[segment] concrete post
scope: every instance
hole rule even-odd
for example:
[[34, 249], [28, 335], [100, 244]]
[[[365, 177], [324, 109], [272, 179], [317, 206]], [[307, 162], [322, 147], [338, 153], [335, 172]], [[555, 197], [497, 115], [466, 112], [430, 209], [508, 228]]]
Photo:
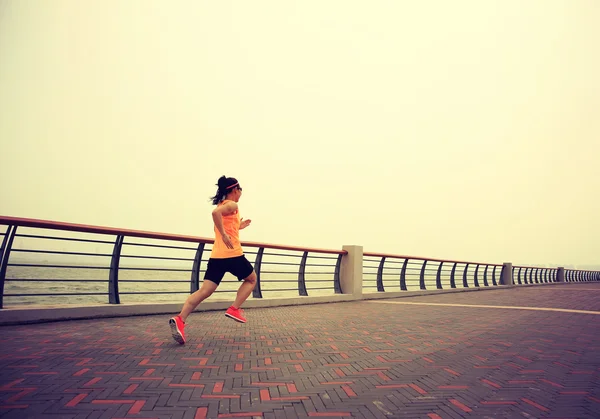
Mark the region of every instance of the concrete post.
[[566, 282], [565, 281], [565, 271], [564, 267], [558, 267], [557, 278], [557, 282], [562, 283]]
[[512, 263], [503, 263], [503, 267], [502, 268], [500, 281], [501, 285], [513, 285], [513, 270]]
[[347, 255], [343, 255], [340, 270], [340, 285], [343, 294], [351, 294], [358, 299], [362, 298], [363, 261], [363, 247], [354, 245], [345, 245], [342, 249], [348, 252]]

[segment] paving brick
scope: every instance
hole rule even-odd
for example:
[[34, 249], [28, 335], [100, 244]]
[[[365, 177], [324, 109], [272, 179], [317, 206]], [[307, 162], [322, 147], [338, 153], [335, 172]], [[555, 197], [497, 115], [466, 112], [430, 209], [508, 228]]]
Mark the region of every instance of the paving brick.
[[[523, 417], [523, 412], [531, 417], [600, 417], [600, 363], [599, 316], [573, 313], [391, 304], [370, 301], [247, 310], [249, 321], [244, 325], [229, 321], [219, 312], [192, 313], [186, 346], [180, 346], [171, 340], [165, 316], [149, 316], [0, 327], [0, 419], [31, 416], [97, 419], [105, 417], [142, 418], [195, 418], [199, 410], [205, 418], [232, 417], [259, 411], [263, 417], [291, 418], [318, 417], [313, 415], [344, 412], [359, 418], [420, 417]], [[437, 302], [457, 304], [483, 304], [600, 310], [600, 303], [594, 294], [574, 291], [575, 284], [546, 287], [509, 289], [480, 293], [447, 294], [398, 299], [402, 302]], [[116, 400], [121, 404], [93, 403], [100, 400]], [[586, 283], [600, 289], [600, 284]]]

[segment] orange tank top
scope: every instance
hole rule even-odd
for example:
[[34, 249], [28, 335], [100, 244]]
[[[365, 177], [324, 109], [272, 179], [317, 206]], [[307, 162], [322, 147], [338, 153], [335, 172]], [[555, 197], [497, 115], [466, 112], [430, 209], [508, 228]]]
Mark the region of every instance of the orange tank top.
[[[210, 258], [228, 258], [242, 256], [243, 252], [240, 241], [239, 236], [240, 217], [238, 209], [234, 213], [226, 216], [222, 216], [223, 224], [225, 232], [230, 236], [233, 245], [233, 249], [228, 249], [223, 241], [222, 236], [216, 227], [214, 227], [215, 235], [215, 239]], [[226, 200], [218, 204], [217, 208], [230, 201]]]

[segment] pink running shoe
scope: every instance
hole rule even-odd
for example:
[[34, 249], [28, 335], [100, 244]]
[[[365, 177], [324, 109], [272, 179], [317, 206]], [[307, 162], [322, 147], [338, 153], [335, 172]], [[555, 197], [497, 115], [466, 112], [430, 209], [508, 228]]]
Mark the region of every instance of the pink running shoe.
[[171, 330], [172, 336], [176, 342], [183, 345], [186, 341], [184, 332], [185, 324], [179, 315], [170, 319], [169, 318], [169, 323]]
[[243, 315], [243, 310], [238, 308], [233, 308], [235, 307], [231, 306], [226, 310], [225, 316], [229, 317], [237, 321], [242, 323], [246, 323], [246, 319]]

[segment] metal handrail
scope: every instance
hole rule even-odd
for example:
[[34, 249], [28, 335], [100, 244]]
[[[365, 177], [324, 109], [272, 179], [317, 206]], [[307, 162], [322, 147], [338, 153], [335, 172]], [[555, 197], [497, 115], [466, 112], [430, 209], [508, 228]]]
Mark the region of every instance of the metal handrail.
[[[431, 276], [435, 271], [435, 289], [444, 289], [442, 279], [449, 279], [449, 288], [457, 288], [457, 276], [462, 274], [462, 288], [469, 288], [472, 280], [472, 287], [479, 288], [483, 282], [484, 287], [501, 285], [506, 265], [497, 263], [462, 261], [416, 256], [371, 252], [363, 252], [363, 268], [376, 269], [376, 272], [364, 272], [365, 276], [376, 275], [376, 279], [367, 279], [363, 281], [363, 288], [376, 288], [378, 292], [385, 292], [384, 279], [384, 271], [393, 272], [395, 276], [400, 271], [398, 282], [400, 290], [404, 291], [408, 289], [408, 279], [413, 279], [413, 285], [418, 281], [419, 290], [427, 290], [434, 280]], [[508, 273], [512, 278], [511, 283], [516, 285], [548, 283], [557, 282], [559, 268], [553, 267], [541, 267], [517, 265], [512, 267], [512, 272]], [[570, 270], [565, 270], [565, 282], [600, 280], [600, 273], [592, 271]], [[378, 266], [365, 266], [364, 262], [378, 263]], [[438, 264], [430, 267], [431, 262]], [[390, 262], [396, 266], [389, 266]]]
[[[489, 286], [488, 277], [488, 270], [492, 266], [491, 281], [494, 287], [499, 283], [496, 272], [498, 267], [502, 267], [502, 264], [462, 261], [416, 256], [371, 252], [363, 252], [363, 262], [378, 262], [375, 280], [363, 280], [363, 288], [376, 288], [378, 292], [385, 292], [387, 287], [384, 283], [385, 271], [394, 271], [395, 282], [394, 289], [407, 292], [409, 284], [408, 279], [414, 279], [413, 283], [418, 286], [420, 290], [427, 290], [429, 285], [433, 285], [433, 281], [435, 281], [435, 288], [439, 290], [444, 289], [443, 279], [449, 280], [449, 288], [457, 288], [457, 267], [461, 264], [462, 272], [462, 288], [469, 288], [469, 268], [474, 266], [473, 277], [473, 287], [480, 287], [479, 279], [481, 279], [485, 287]], [[485, 266], [483, 277], [479, 278], [480, 266]], [[397, 263], [395, 267], [385, 266], [386, 263]], [[435, 271], [435, 280], [428, 278]], [[364, 285], [366, 283], [375, 283], [375, 285]], [[366, 275], [373, 275], [375, 272], [370, 272]], [[367, 266], [372, 269], [376, 266]], [[400, 275], [396, 275], [399, 269]], [[435, 263], [432, 267], [431, 262]]]
[[[202, 237], [87, 225], [25, 218], [0, 216], [0, 225], [8, 225], [7, 230], [1, 234], [2, 247], [0, 254], [0, 308], [3, 308], [3, 297], [86, 295], [107, 295], [110, 303], [119, 304], [121, 295], [132, 294], [163, 294], [184, 293], [180, 291], [119, 291], [119, 283], [160, 282], [156, 280], [122, 279], [118, 274], [128, 270], [149, 270], [191, 272], [190, 281], [172, 280], [165, 280], [164, 283], [190, 282], [190, 291], [194, 292], [199, 288], [200, 268], [205, 245], [214, 243], [214, 239]], [[109, 260], [109, 266], [100, 267], [108, 272], [108, 288], [107, 292], [100, 292], [16, 294], [4, 294], [7, 267], [38, 267], [73, 268], [99, 268], [95, 266], [79, 266], [72, 264], [62, 264], [42, 265], [34, 263], [9, 263], [11, 251], [33, 254], [40, 254], [78, 256], [100, 256]], [[242, 246], [257, 249], [244, 253], [257, 255], [255, 270], [259, 279], [253, 294], [254, 298], [262, 298], [265, 290], [260, 283], [261, 267], [266, 267], [261, 273], [271, 273], [267, 265], [288, 266], [298, 267], [298, 271], [278, 272], [296, 275], [296, 279], [282, 282], [296, 282], [299, 295], [306, 296], [309, 291], [330, 289], [335, 293], [341, 293], [340, 280], [340, 272], [341, 258], [348, 253], [344, 250], [324, 249], [242, 241]], [[111, 253], [74, 252], [36, 249], [12, 249], [13, 240], [20, 237], [30, 239], [44, 239], [114, 245]], [[195, 258], [139, 255], [121, 251], [124, 246], [139, 246], [166, 249], [196, 251]], [[80, 238], [50, 236], [37, 234], [17, 234], [17, 228], [28, 228], [114, 236], [114, 240], [93, 240]], [[126, 260], [158, 260], [166, 262], [188, 262], [193, 265], [189, 269], [149, 268], [121, 266], [121, 261]], [[135, 238], [193, 243], [198, 244], [198, 248], [129, 242], [126, 238]], [[297, 262], [292, 263], [264, 260], [265, 256], [274, 256], [280, 258], [301, 258]], [[54, 279], [30, 278], [22, 282], [59, 282], [64, 280]], [[330, 280], [326, 275], [332, 279], [330, 288], [322, 285]], [[283, 253], [280, 251], [295, 252], [303, 252], [299, 255]], [[306, 279], [311, 275], [320, 276], [318, 280]], [[307, 286], [307, 284], [319, 282], [321, 286]], [[80, 280], [87, 282], [97, 282], [103, 280]], [[278, 291], [293, 291], [294, 289], [278, 289]], [[328, 265], [325, 260], [336, 261]], [[267, 250], [278, 250], [281, 252], [271, 252]], [[233, 292], [230, 290], [223, 290], [219, 292]], [[275, 279], [266, 282], [277, 282]], [[312, 259], [319, 259], [313, 263]]]
[[[96, 226], [35, 219], [4, 216], [0, 216], [0, 225], [13, 225], [23, 227], [28, 227], [87, 233], [114, 235], [122, 235], [128, 237], [200, 243], [214, 243], [214, 239], [204, 237], [153, 232], [107, 227]], [[255, 242], [241, 241], [242, 246], [283, 250], [330, 254], [343, 255], [348, 253], [344, 250], [338, 250], [314, 248]]]
[[363, 252], [363, 256], [381, 257], [401, 259], [418, 260], [436, 262], [443, 262], [465, 264], [476, 264], [494, 266], [502, 266], [502, 264], [487, 263], [479, 262], [465, 261], [461, 261], [446, 259], [441, 259], [428, 257], [414, 256], [393, 254], [372, 252]]

